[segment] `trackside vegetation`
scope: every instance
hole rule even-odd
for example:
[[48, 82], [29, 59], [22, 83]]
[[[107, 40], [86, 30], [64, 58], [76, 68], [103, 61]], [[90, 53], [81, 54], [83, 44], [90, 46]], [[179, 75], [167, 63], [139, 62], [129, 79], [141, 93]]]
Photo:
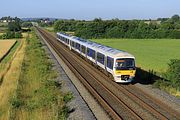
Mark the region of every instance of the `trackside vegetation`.
[[22, 66], [22, 70], [18, 84], [15, 97], [14, 95], [10, 101], [10, 102], [12, 106], [11, 115], [11, 119], [15, 120], [24, 119], [28, 120], [37, 119], [42, 120], [46, 119], [51, 120], [66, 119], [68, 116], [68, 108], [65, 104], [70, 101], [73, 97], [71, 93], [63, 93], [60, 91], [61, 85], [60, 83], [56, 81], [57, 76], [57, 72], [51, 68], [53, 68], [53, 66], [51, 60], [49, 59], [44, 50], [40, 41], [33, 30], [32, 34], [32, 37], [27, 38], [27, 46], [25, 52], [25, 56], [24, 61]]
[[156, 81], [154, 85], [155, 85], [155, 86], [167, 91], [176, 96], [180, 97], [180, 59], [172, 59], [168, 64], [168, 68], [166, 72], [163, 73], [163, 79], [161, 80]]

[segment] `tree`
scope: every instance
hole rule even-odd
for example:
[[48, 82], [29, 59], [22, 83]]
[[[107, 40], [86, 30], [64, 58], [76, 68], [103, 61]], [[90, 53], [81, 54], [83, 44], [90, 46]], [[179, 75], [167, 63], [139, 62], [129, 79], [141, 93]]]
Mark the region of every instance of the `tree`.
[[170, 63], [168, 65], [168, 69], [166, 73], [165, 72], [165, 77], [167, 80], [168, 81], [173, 85], [179, 87], [180, 89], [180, 71], [179, 73], [180, 69], [180, 60], [176, 59], [170, 60]]
[[21, 30], [21, 25], [20, 24], [21, 20], [19, 18], [15, 17], [14, 20], [14, 21], [9, 22], [8, 25], [8, 30], [11, 31], [17, 32]]
[[21, 30], [21, 27], [19, 23], [15, 22], [10, 22], [8, 25], [8, 29], [9, 31], [13, 31], [16, 32]]
[[180, 20], [180, 19], [179, 15], [174, 15], [170, 18], [174, 21], [172, 22], [176, 22]]
[[28, 28], [33, 26], [31, 22], [24, 22], [20, 25], [23, 27], [27, 27], [25, 28], [29, 27]]
[[72, 19], [70, 20], [60, 20], [55, 22], [54, 27], [55, 31], [65, 31], [63, 32], [69, 31], [74, 32], [77, 36], [85, 38], [103, 38], [108, 37], [108, 38], [112, 37], [119, 38], [141, 38], [139, 39], [148, 38], [179, 38], [180, 21], [178, 15], [175, 15], [170, 18], [161, 18], [157, 19], [162, 21], [161, 22], [154, 20], [150, 20], [151, 22], [147, 24], [144, 20], [121, 20], [117, 19], [107, 20], [103, 20], [100, 18], [95, 18], [95, 19], [91, 21], [87, 21], [83, 20], [81, 21]]

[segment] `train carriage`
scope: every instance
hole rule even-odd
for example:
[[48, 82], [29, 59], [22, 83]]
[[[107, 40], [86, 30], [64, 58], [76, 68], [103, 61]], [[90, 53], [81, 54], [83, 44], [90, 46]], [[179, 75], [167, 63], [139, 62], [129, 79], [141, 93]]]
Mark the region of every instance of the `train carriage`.
[[94, 63], [105, 71], [106, 71], [113, 76], [115, 82], [119, 82], [124, 83], [130, 82], [134, 79], [136, 70], [135, 63], [135, 57], [132, 55], [124, 51], [119, 50], [106, 46], [93, 42], [86, 40], [83, 39], [78, 37], [72, 36], [67, 35], [63, 33], [57, 33], [58, 40], [67, 46], [75, 51], [79, 54], [90, 60], [90, 61]]

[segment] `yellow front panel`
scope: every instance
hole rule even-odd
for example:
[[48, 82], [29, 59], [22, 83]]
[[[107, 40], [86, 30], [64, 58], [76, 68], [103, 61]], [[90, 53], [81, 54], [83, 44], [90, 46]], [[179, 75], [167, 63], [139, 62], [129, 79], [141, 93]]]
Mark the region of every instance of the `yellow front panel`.
[[135, 76], [135, 71], [137, 70], [115, 70], [115, 75], [126, 75]]

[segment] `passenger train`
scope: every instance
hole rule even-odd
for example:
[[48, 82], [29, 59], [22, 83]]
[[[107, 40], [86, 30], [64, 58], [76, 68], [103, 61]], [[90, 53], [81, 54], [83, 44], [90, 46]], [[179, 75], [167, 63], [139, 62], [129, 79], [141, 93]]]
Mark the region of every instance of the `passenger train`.
[[132, 82], [135, 76], [136, 69], [135, 64], [135, 57], [132, 55], [124, 51], [115, 49], [110, 47], [106, 46], [87, 40], [77, 37], [68, 35], [68, 34], [58, 32], [57, 35], [57, 40], [64, 44], [65, 45], [71, 50], [73, 50], [79, 54], [83, 56], [89, 60], [94, 64], [100, 67], [105, 72], [112, 76], [115, 82], [124, 83]]

